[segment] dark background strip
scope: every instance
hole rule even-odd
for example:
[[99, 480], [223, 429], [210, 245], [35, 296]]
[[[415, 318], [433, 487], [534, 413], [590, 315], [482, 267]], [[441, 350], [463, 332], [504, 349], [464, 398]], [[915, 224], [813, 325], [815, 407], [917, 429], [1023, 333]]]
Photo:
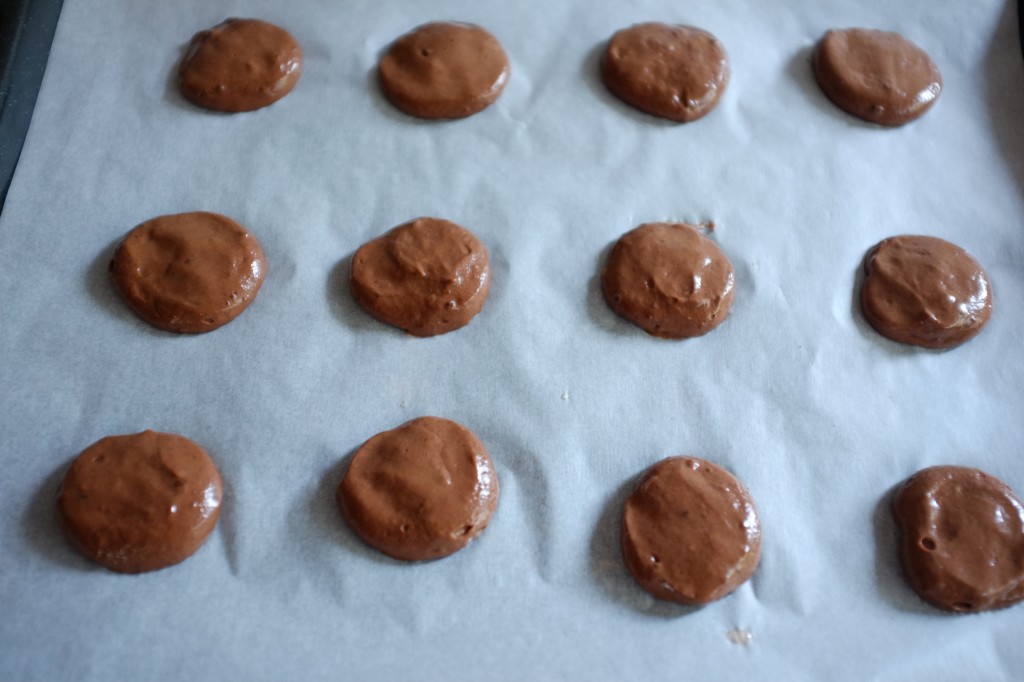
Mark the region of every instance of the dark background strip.
[[27, 132], [52, 43], [53, 37], [63, 0], [0, 0], [0, 210], [3, 205]]

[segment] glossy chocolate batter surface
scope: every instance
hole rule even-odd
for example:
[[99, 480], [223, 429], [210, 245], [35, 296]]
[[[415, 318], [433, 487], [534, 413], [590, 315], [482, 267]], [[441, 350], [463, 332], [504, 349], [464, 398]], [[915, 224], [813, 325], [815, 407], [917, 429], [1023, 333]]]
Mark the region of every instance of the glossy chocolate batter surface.
[[760, 563], [761, 527], [754, 503], [744, 486], [727, 471], [707, 461], [692, 457], [670, 457], [655, 464], [643, 474], [624, 506], [621, 536], [622, 555], [627, 568], [641, 587], [658, 598], [685, 604], [705, 604], [726, 596], [751, 577]]
[[482, 308], [489, 292], [490, 276], [488, 252], [480, 240], [469, 231], [449, 221], [435, 218], [420, 218], [396, 227], [357, 250], [352, 259], [350, 287], [356, 302], [375, 318], [405, 330], [416, 336], [426, 337], [446, 333], [467, 325]]
[[604, 53], [601, 64], [603, 81], [611, 92], [628, 104], [647, 113], [678, 122], [688, 122], [701, 118], [714, 109], [727, 86], [730, 74], [728, 58], [724, 47], [715, 36], [699, 28], [659, 23], [643, 23], [619, 31], [612, 36]]
[[301, 48], [292, 35], [280, 27], [260, 20], [230, 18], [210, 29], [196, 33], [179, 67], [178, 79], [180, 90], [185, 97], [197, 105], [210, 109], [227, 112], [251, 111], [270, 105], [287, 95], [300, 79], [303, 57]]
[[218, 522], [222, 497], [222, 480], [214, 464], [202, 448], [182, 436], [151, 431], [135, 434], [103, 438], [82, 452], [67, 471], [57, 496], [57, 512], [65, 535], [82, 554], [112, 570], [125, 573], [138, 573], [156, 570], [181, 562], [198, 550]]
[[422, 417], [375, 436], [362, 445], [353, 457], [337, 492], [338, 506], [353, 531], [367, 544], [396, 559], [413, 561], [438, 559], [452, 554], [463, 548], [486, 528], [497, 504], [499, 492], [497, 475], [487, 450], [471, 431], [452, 421], [434, 417]]
[[936, 466], [919, 471], [901, 485], [894, 496], [892, 509], [901, 537], [900, 556], [906, 581], [923, 599], [940, 608], [960, 612], [970, 612], [1003, 608], [1024, 600], [1024, 507], [1016, 494], [1003, 482], [977, 469], [957, 466]]
[[969, 340], [978, 334], [991, 317], [993, 301], [991, 287], [985, 272], [975, 259], [960, 247], [939, 238], [924, 236], [899, 236], [883, 240], [870, 251], [865, 260], [865, 278], [861, 294], [862, 309], [868, 322], [881, 334], [895, 341], [933, 349], [950, 348]]
[[617, 314], [639, 326], [651, 335], [667, 338], [685, 338], [703, 335], [720, 325], [728, 315], [735, 295], [734, 271], [731, 262], [718, 246], [692, 226], [679, 223], [651, 223], [642, 225], [627, 233], [613, 247], [602, 274], [602, 286], [606, 302]]
[[451, 22], [437, 22], [423, 25], [397, 39], [380, 60], [378, 71], [382, 91], [393, 105], [412, 116], [427, 119], [452, 119], [463, 118], [482, 111], [499, 97], [509, 79], [509, 61], [499, 41], [485, 29], [471, 24]]
[[261, 245], [245, 228], [226, 216], [203, 211], [157, 217], [141, 224], [132, 230], [117, 247], [109, 266], [110, 279], [125, 302], [143, 319], [158, 328], [177, 333], [200, 333], [210, 331], [230, 322], [243, 312], [257, 295], [265, 277], [266, 261]]
[[885, 126], [899, 126], [921, 117], [935, 102], [941, 92], [943, 84], [940, 72], [926, 52], [897, 33], [854, 28], [828, 31], [816, 46], [813, 57], [814, 72], [819, 85], [826, 96], [844, 111], [867, 121]]

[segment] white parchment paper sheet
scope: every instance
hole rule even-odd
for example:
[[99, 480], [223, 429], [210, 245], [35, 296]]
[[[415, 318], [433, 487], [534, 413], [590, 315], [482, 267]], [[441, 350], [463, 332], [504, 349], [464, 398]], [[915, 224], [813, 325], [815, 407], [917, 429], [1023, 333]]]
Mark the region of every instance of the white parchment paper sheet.
[[[966, 618], [943, 614], [921, 603], [900, 579], [887, 498], [892, 487], [920, 467], [947, 462], [978, 466], [1024, 492], [1022, 399], [1024, 75], [1012, 2], [750, 2], [393, 0], [199, 1], [66, 0], [29, 137], [0, 222], [0, 458], [0, 679], [477, 679], [764, 679], [1007, 680], [1024, 678], [1024, 607]], [[62, 539], [53, 518], [53, 494], [70, 459], [99, 437], [147, 428], [182, 433], [203, 445], [220, 465], [228, 490], [219, 527], [199, 554], [173, 569], [135, 577], [112, 574], [79, 557]], [[347, 456], [371, 435], [425, 413], [456, 419], [480, 435], [497, 463], [503, 495], [492, 525], [469, 549], [443, 561], [413, 566], [391, 561], [362, 546], [341, 522], [332, 498]], [[656, 602], [634, 585], [621, 567], [617, 543], [619, 506], [637, 474], [661, 457], [686, 452], [723, 464], [747, 484], [761, 507], [764, 557], [756, 578], [727, 599], [696, 611]], [[269, 278], [254, 305], [232, 324], [206, 336], [180, 337], [155, 331], [135, 318], [111, 291], [105, 269], [114, 243], [131, 227], [152, 216], [189, 210], [221, 211], [245, 223], [261, 240], [269, 257]], [[493, 255], [493, 287], [484, 312], [466, 329], [434, 339], [414, 339], [372, 320], [354, 305], [345, 287], [349, 256], [362, 242], [420, 214], [450, 218], [479, 234]], [[653, 339], [608, 312], [596, 278], [610, 244], [638, 223], [663, 220], [715, 221], [715, 237], [736, 266], [739, 292], [730, 319], [707, 337], [681, 342]], [[980, 337], [951, 352], [928, 352], [887, 342], [867, 327], [854, 302], [863, 253], [881, 238], [902, 233], [933, 234], [963, 245], [988, 269], [995, 291], [996, 315]], [[513, 63], [510, 85], [494, 107], [467, 120], [440, 124], [406, 118], [381, 99], [372, 73], [380, 51], [399, 34], [436, 18], [479, 22], [500, 37]], [[597, 77], [598, 52], [613, 31], [646, 19], [695, 24], [718, 34], [730, 52], [734, 76], [718, 109], [702, 121], [680, 127], [637, 113], [606, 94]], [[810, 70], [809, 49], [825, 30], [849, 25], [897, 30], [927, 49], [943, 71], [946, 91], [924, 119], [896, 131], [871, 127], [837, 111], [817, 90]], [[254, 16], [287, 26], [306, 50], [304, 76], [293, 94], [262, 112], [223, 116], [191, 106], [175, 91], [173, 73], [190, 35], [229, 16]], [[736, 627], [753, 634], [745, 647], [726, 637]]]

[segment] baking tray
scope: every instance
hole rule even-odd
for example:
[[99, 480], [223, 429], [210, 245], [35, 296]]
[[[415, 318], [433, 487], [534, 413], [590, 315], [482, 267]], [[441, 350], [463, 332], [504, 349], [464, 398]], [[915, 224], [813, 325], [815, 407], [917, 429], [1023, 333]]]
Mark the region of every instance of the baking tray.
[[[970, 12], [924, 2], [664, 3], [569, 2], [528, 7], [494, 1], [440, 0], [427, 7], [391, 0], [337, 2], [141, 5], [129, 0], [66, 1], [33, 121], [0, 222], [0, 287], [7, 303], [0, 333], [0, 506], [0, 601], [11, 616], [0, 620], [0, 679], [338, 679], [757, 679], [1018, 679], [1024, 660], [1017, 645], [1024, 609], [957, 619], [923, 605], [899, 577], [887, 490], [919, 467], [941, 463], [975, 464], [1022, 488], [1022, 277], [1022, 70], [1015, 3], [978, 2]], [[53, 493], [70, 459], [100, 436], [148, 428], [183, 433], [205, 446], [220, 466], [228, 491], [220, 526], [196, 556], [175, 568], [143, 576], [117, 576], [93, 566], [67, 547], [53, 519]], [[450, 417], [470, 427], [490, 447], [503, 493], [491, 527], [466, 550], [442, 562], [409, 566], [383, 559], [353, 538], [334, 507], [333, 493], [349, 453], [372, 434], [424, 413]], [[730, 597], [701, 610], [655, 602], [630, 581], [617, 554], [617, 515], [636, 474], [661, 457], [686, 453], [722, 463], [748, 485], [761, 509], [765, 532], [763, 563], [755, 577]], [[248, 225], [264, 243], [271, 269], [259, 298], [239, 319], [211, 335], [179, 338], [153, 331], [128, 312], [110, 288], [105, 269], [114, 243], [133, 225], [153, 215], [191, 209], [223, 211]], [[344, 291], [348, 259], [359, 243], [420, 214], [445, 216], [476, 231], [491, 250], [494, 280], [488, 306], [464, 331], [434, 339], [412, 339], [367, 318]], [[737, 267], [738, 296], [730, 318], [710, 335], [680, 344], [652, 339], [612, 315], [601, 298], [597, 274], [609, 247], [626, 229], [650, 220], [716, 221], [715, 237]], [[927, 353], [890, 344], [869, 329], [854, 304], [861, 259], [873, 242], [900, 231], [936, 233], [968, 247], [993, 276], [996, 315], [980, 337], [950, 353]], [[483, 23], [498, 34], [513, 60], [509, 88], [491, 109], [464, 122], [432, 125], [402, 117], [379, 96], [372, 72], [382, 46], [413, 25], [443, 16]], [[733, 82], [715, 113], [680, 128], [641, 116], [608, 95], [595, 75], [600, 48], [613, 30], [647, 18], [694, 23], [718, 33], [733, 56]], [[882, 23], [924, 42], [947, 76], [947, 90], [929, 115], [900, 131], [880, 131], [837, 112], [814, 86], [807, 55], [827, 27]], [[198, 111], [176, 93], [172, 71], [191, 33], [237, 14], [260, 16], [292, 29], [307, 51], [303, 80], [292, 94], [266, 111], [235, 117]]]

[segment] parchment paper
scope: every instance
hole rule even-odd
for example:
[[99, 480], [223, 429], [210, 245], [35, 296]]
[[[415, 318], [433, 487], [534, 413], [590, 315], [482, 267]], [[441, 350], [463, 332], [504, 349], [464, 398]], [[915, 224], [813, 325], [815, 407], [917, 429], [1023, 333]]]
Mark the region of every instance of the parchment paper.
[[[1022, 396], [1024, 80], [1014, 5], [1009, 2], [751, 2], [391, 0], [200, 1], [66, 0], [29, 136], [0, 223], [0, 458], [0, 679], [167, 679], [672, 680], [688, 679], [1011, 680], [1024, 678], [1024, 607], [976, 616], [950, 616], [925, 605], [901, 581], [888, 505], [891, 488], [919, 468], [944, 462], [981, 467], [1024, 493]], [[220, 467], [228, 489], [220, 524], [203, 549], [179, 567], [140, 576], [115, 575], [79, 557], [61, 537], [53, 516], [54, 491], [72, 457], [98, 438], [147, 428], [182, 433], [206, 447]], [[332, 499], [347, 457], [369, 436], [427, 413], [469, 426], [487, 445], [497, 465], [503, 495], [490, 528], [464, 551], [440, 562], [409, 565], [389, 560], [362, 545], [343, 524]], [[754, 579], [724, 601], [696, 610], [656, 602], [633, 584], [620, 563], [617, 540], [620, 505], [639, 472], [666, 455], [703, 456], [732, 470], [756, 496], [764, 527], [764, 559]], [[149, 328], [126, 309], [107, 282], [106, 265], [116, 240], [143, 219], [188, 209], [225, 212], [253, 230], [269, 255], [269, 277], [257, 300], [237, 321], [208, 335], [179, 337]], [[475, 231], [491, 250], [494, 283], [485, 310], [467, 329], [420, 340], [375, 322], [354, 305], [346, 287], [349, 256], [362, 242], [420, 214], [444, 217]], [[715, 221], [715, 238], [737, 267], [738, 293], [730, 319], [706, 337], [680, 342], [653, 339], [609, 312], [596, 280], [608, 248], [622, 233], [645, 221]], [[980, 337], [948, 353], [891, 344], [867, 327], [854, 300], [862, 256], [879, 239], [901, 233], [937, 235], [964, 246], [987, 268], [995, 291], [995, 315]], [[372, 74], [379, 54], [398, 34], [437, 18], [476, 22], [496, 33], [512, 59], [511, 83], [495, 106], [465, 121], [424, 123], [395, 111], [379, 94]], [[605, 93], [597, 75], [598, 52], [614, 30], [648, 19], [693, 24], [718, 34], [730, 53], [734, 75], [717, 111], [682, 127], [637, 113]], [[826, 29], [850, 25], [896, 30], [925, 48], [942, 69], [946, 90], [923, 120], [893, 131], [866, 125], [838, 111], [816, 90], [809, 49]], [[305, 48], [305, 71], [294, 93], [268, 109], [234, 116], [207, 112], [186, 103], [174, 88], [173, 72], [190, 36], [228, 16], [254, 16], [287, 26]]]

